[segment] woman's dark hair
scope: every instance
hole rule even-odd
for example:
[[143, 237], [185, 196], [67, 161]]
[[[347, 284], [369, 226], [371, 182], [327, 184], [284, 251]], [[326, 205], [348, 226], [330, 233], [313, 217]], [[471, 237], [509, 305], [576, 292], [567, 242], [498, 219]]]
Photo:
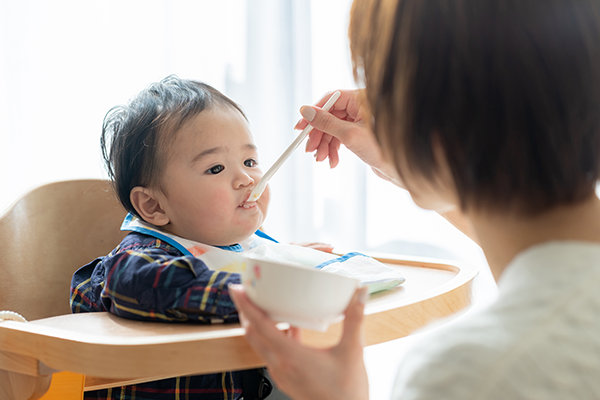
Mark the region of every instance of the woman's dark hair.
[[432, 144], [439, 143], [450, 169], [463, 209], [482, 207], [531, 215], [559, 206], [579, 202], [593, 194], [599, 175], [600, 127], [600, 0], [356, 0], [353, 6], [349, 33], [355, 78], [366, 86], [365, 98], [377, 139], [402, 176], [402, 165], [408, 165], [411, 171], [432, 180], [439, 171]]
[[205, 83], [169, 76], [161, 81], [150, 85], [125, 105], [112, 108], [104, 118], [101, 140], [101, 148], [108, 174], [113, 183], [115, 191], [121, 203], [127, 211], [139, 215], [131, 203], [130, 192], [136, 186], [161, 188], [161, 178], [167, 157], [168, 143], [185, 122], [203, 111], [215, 106], [229, 107], [239, 112], [246, 118], [239, 106], [220, 92]]

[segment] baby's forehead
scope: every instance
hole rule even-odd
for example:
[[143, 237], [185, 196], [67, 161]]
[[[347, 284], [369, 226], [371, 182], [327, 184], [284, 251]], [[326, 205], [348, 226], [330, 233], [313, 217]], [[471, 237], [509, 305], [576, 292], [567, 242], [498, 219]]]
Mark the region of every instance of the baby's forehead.
[[197, 112], [189, 116], [182, 121], [181, 127], [196, 125], [201, 128], [205, 125], [209, 125], [235, 121], [244, 126], [248, 126], [249, 125], [245, 115], [238, 110], [230, 106], [217, 104], [213, 104], [200, 112]]
[[240, 111], [235, 108], [221, 105], [208, 108], [189, 116], [185, 120], [180, 121], [176, 129], [166, 130], [161, 133], [161, 140], [163, 144], [159, 149], [164, 149], [167, 156], [175, 150], [183, 147], [183, 151], [188, 146], [201, 146], [208, 147], [237, 145], [256, 148], [249, 124], [245, 117]]

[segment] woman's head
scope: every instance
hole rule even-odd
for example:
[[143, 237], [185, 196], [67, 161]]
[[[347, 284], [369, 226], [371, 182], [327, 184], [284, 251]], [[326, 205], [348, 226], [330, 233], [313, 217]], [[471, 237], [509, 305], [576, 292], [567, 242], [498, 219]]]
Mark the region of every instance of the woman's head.
[[439, 164], [448, 165], [453, 185], [463, 209], [476, 208], [493, 209], [531, 215], [559, 205], [572, 203], [585, 199], [593, 193], [599, 172], [600, 130], [600, 3], [595, 0], [506, 0], [502, 1], [436, 0], [355, 0], [351, 17], [350, 38], [355, 78], [366, 85], [366, 104], [373, 117], [373, 128], [382, 148], [395, 163], [400, 175], [416, 174], [433, 182], [442, 174]]

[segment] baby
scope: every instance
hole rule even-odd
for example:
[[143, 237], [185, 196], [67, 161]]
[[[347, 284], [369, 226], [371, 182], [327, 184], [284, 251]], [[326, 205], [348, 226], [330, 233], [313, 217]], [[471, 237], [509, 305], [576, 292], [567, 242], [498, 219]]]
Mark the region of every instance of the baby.
[[[263, 174], [259, 166], [257, 150], [246, 117], [238, 105], [221, 93], [208, 85], [171, 76], [148, 87], [126, 105], [113, 108], [105, 118], [101, 140], [104, 159], [118, 198], [129, 213], [121, 229], [131, 231], [111, 253], [84, 266], [74, 274], [71, 287], [71, 308], [74, 313], [107, 311], [126, 318], [150, 321], [197, 321], [209, 323], [238, 320], [238, 316], [228, 292], [227, 284], [240, 282], [240, 275], [223, 269], [216, 270], [197, 257], [211, 248], [240, 252], [274, 240], [258, 230], [265, 219], [269, 203], [269, 189], [255, 202], [247, 202], [250, 193]], [[264, 398], [270, 390], [270, 384], [257, 369], [169, 379], [142, 384], [85, 393], [85, 399], [141, 398], [146, 399], [208, 399], [239, 398]], [[258, 383], [248, 390], [248, 377]], [[259, 386], [262, 392], [261, 397], [254, 393]]]
[[[112, 252], [89, 263], [74, 274], [71, 285], [71, 308], [74, 313], [107, 311], [126, 318], [150, 321], [238, 322], [238, 315], [228, 291], [228, 283], [240, 283], [240, 252], [253, 252], [276, 261], [296, 262], [300, 265], [359, 278], [373, 292], [396, 286], [404, 281], [401, 274], [360, 253], [349, 253], [342, 257], [314, 250], [332, 248], [319, 244], [311, 244], [312, 249], [278, 243], [258, 229], [265, 219], [269, 203], [269, 187], [255, 203], [247, 200], [262, 175], [256, 147], [246, 117], [237, 104], [208, 85], [171, 76], [148, 87], [126, 105], [113, 108], [105, 118], [101, 141], [105, 162], [119, 200], [128, 212], [121, 229], [130, 232]], [[188, 399], [265, 398], [272, 386], [259, 369], [163, 380], [137, 385], [86, 393], [85, 399], [139, 398], [143, 392], [143, 399], [173, 399], [185, 394]]]

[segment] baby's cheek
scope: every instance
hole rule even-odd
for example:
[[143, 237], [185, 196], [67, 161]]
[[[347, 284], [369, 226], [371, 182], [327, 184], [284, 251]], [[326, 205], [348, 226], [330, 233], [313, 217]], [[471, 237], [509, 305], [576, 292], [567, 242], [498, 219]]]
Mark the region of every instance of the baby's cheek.
[[213, 196], [212, 203], [213, 201], [213, 208], [221, 210], [226, 210], [230, 209], [235, 206], [240, 204], [233, 204], [234, 200], [229, 192], [224, 190], [222, 191], [216, 191]]
[[231, 209], [236, 206], [233, 204], [233, 200], [229, 194], [224, 191], [214, 191], [208, 195], [201, 200], [202, 207], [202, 214], [208, 219], [213, 221], [224, 217], [227, 212], [231, 212]]

